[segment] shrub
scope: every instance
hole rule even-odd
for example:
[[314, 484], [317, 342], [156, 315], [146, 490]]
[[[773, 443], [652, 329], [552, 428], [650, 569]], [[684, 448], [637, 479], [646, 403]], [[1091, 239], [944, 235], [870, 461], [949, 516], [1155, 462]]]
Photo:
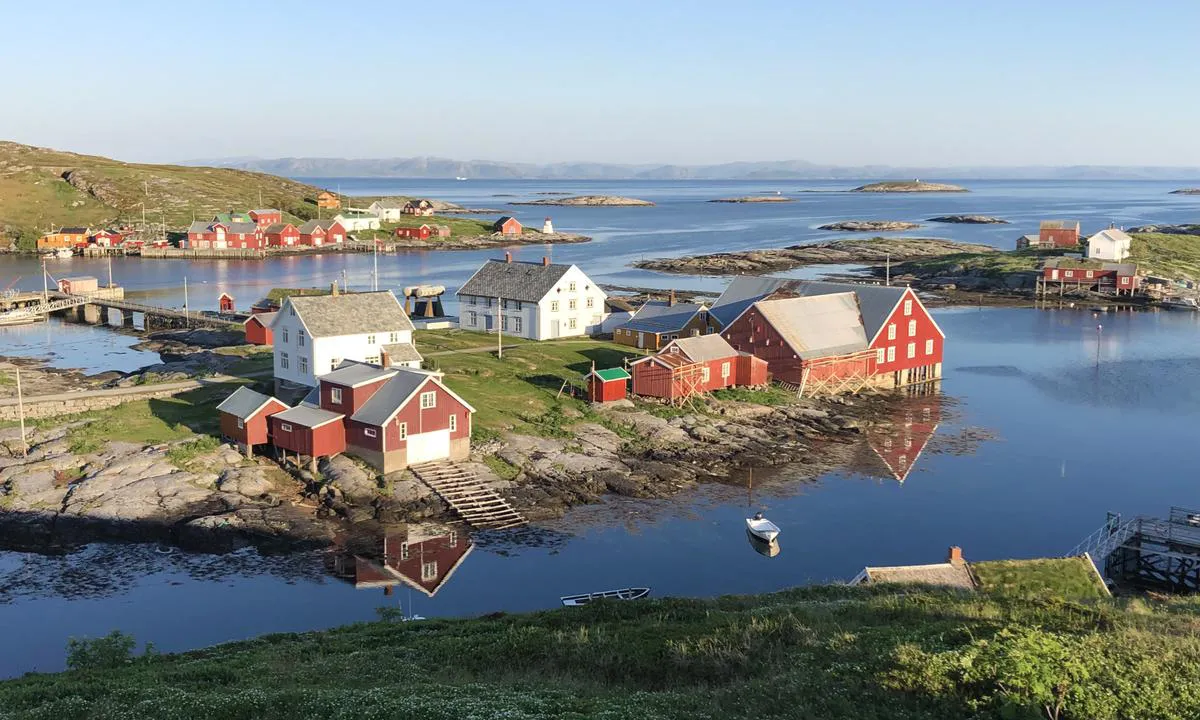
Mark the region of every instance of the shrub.
[[83, 670], [113, 668], [128, 664], [132, 661], [136, 642], [133, 637], [115, 629], [109, 635], [98, 638], [70, 638], [67, 647], [67, 667], [73, 670]]

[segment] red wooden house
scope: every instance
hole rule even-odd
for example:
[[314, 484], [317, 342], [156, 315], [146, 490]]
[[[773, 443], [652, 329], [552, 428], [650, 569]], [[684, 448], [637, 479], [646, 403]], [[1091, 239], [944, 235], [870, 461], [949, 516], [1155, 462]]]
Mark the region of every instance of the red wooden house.
[[1047, 286], [1058, 285], [1060, 289], [1079, 289], [1102, 293], [1109, 293], [1117, 295], [1132, 295], [1141, 285], [1141, 278], [1138, 274], [1137, 264], [1131, 263], [1117, 263], [1057, 257], [1047, 259], [1043, 266], [1043, 283]]
[[877, 423], [864, 430], [865, 444], [876, 462], [867, 464], [867, 468], [873, 468], [882, 463], [887, 475], [903, 483], [916, 464], [923, 450], [936, 433], [941, 420], [941, 396], [934, 394], [905, 399], [892, 415], [889, 422]]
[[219, 312], [226, 313], [231, 313], [235, 311], [235, 301], [234, 297], [226, 292], [221, 292], [218, 298], [218, 304]]
[[797, 280], [765, 277], [738, 276], [710, 309], [710, 314], [723, 329], [730, 328], [740, 315], [760, 300], [776, 297], [813, 296], [852, 292], [856, 295], [869, 349], [876, 354], [870, 363], [871, 385], [898, 387], [935, 380], [941, 377], [944, 340], [945, 336], [915, 293], [909, 287]]
[[428, 225], [424, 224], [417, 228], [407, 227], [403, 227], [395, 229], [395, 236], [400, 238], [417, 239], [423, 240], [428, 239], [433, 235], [433, 229]]
[[521, 223], [511, 216], [503, 216], [496, 221], [493, 226], [493, 232], [500, 233], [506, 235], [520, 235], [523, 230]]
[[240, 387], [217, 406], [221, 435], [235, 442], [250, 456], [254, 446], [270, 442], [269, 418], [273, 415], [287, 410], [288, 406], [277, 399], [254, 391], [246, 387]]
[[265, 246], [266, 241], [259, 227], [252, 222], [225, 222], [217, 221], [206, 223], [202, 221], [194, 221], [188, 229], [187, 246], [193, 249], [259, 249]]
[[347, 233], [341, 224], [333, 220], [310, 220], [299, 227], [299, 244], [316, 247], [333, 243], [342, 243], [345, 239]]
[[227, 247], [235, 249], [260, 249], [266, 246], [266, 240], [260, 227], [253, 222], [236, 222], [228, 224], [226, 236]]
[[291, 247], [300, 244], [300, 232], [298, 228], [290, 223], [276, 223], [266, 227], [263, 231], [267, 246], [272, 247]]
[[344, 547], [344, 551], [333, 556], [333, 574], [353, 582], [355, 589], [384, 588], [384, 595], [390, 595], [393, 587], [402, 583], [432, 598], [448, 581], [472, 550], [473, 544], [468, 533], [458, 529], [449, 530], [443, 527], [410, 525], [401, 532], [387, 532], [373, 547], [365, 548], [358, 546], [351, 540], [334, 540]]
[[276, 209], [255, 209], [249, 211], [248, 215], [251, 219], [260, 229], [264, 229], [271, 225], [282, 223], [282, 214], [280, 210]]
[[1080, 223], [1076, 221], [1051, 220], [1040, 222], [1038, 247], [1076, 247], [1080, 241]]
[[318, 458], [334, 456], [346, 451], [346, 433], [341, 414], [305, 405], [301, 405], [272, 415], [268, 419], [272, 442], [279, 449], [312, 458], [313, 466]]
[[587, 377], [587, 393], [589, 402], [596, 403], [612, 402], [626, 398], [627, 384], [631, 377], [629, 373], [621, 368], [612, 368], [597, 370], [593, 368]]
[[271, 323], [275, 316], [274, 312], [252, 312], [251, 316], [244, 322], [245, 339], [247, 343], [257, 345], [273, 345], [273, 334], [271, 328]]
[[122, 244], [124, 237], [121, 233], [115, 231], [104, 229], [94, 234], [89, 238], [89, 242], [99, 247], [116, 247]]
[[740, 353], [718, 334], [677, 339], [669, 342], [659, 353], [631, 362], [633, 394], [660, 398], [673, 402], [681, 401], [693, 395], [738, 385], [739, 364], [747, 364], [748, 368], [742, 371], [742, 376], [757, 385], [768, 382], [766, 362], [747, 353]]

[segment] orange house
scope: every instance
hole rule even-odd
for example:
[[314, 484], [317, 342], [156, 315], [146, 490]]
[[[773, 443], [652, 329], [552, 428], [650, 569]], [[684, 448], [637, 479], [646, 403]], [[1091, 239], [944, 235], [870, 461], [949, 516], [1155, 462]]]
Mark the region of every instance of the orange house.
[[520, 235], [523, 230], [521, 223], [511, 216], [503, 216], [496, 221], [493, 226], [493, 232], [497, 232], [506, 235]]
[[73, 248], [79, 246], [87, 246], [87, 237], [91, 234], [89, 228], [81, 227], [64, 227], [57, 231], [49, 233], [38, 239], [37, 246], [39, 250], [54, 250], [62, 248]]
[[317, 203], [318, 207], [328, 209], [339, 208], [341, 204], [339, 196], [326, 190], [317, 195]]

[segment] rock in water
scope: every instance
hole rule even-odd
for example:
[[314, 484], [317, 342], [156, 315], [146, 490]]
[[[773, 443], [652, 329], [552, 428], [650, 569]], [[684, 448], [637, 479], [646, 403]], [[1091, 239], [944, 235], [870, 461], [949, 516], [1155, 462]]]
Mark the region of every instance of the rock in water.
[[905, 221], [856, 220], [854, 221], [842, 221], [819, 226], [818, 229], [823, 230], [859, 232], [898, 231], [920, 228], [921, 224]]
[[945, 215], [929, 218], [926, 222], [969, 224], [1008, 224], [1009, 221], [999, 218], [991, 216], [979, 215]]

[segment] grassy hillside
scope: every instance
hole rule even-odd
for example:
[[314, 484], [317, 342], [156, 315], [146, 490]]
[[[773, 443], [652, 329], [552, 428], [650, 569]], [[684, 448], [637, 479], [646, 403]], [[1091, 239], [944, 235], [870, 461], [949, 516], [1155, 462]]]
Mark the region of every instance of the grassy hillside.
[[365, 623], [321, 633], [278, 635], [177, 655], [128, 659], [120, 637], [73, 654], [79, 670], [57, 675], [37, 675], [0, 683], [0, 718], [124, 718], [128, 717], [281, 718], [466, 718], [765, 718], [882, 719], [1192, 718], [1200, 716], [1200, 603], [1191, 598], [1166, 601], [1084, 599], [1047, 589], [1033, 597], [997, 591], [977, 594], [913, 587], [852, 588], [828, 585], [765, 595], [702, 600], [666, 599], [464, 620]]
[[1139, 264], [1141, 270], [1149, 274], [1175, 279], [1200, 280], [1200, 237], [1194, 235], [1151, 233], [1134, 233], [1130, 260]]
[[186, 226], [194, 216], [203, 218], [220, 211], [266, 206], [280, 208], [300, 219], [316, 216], [315, 196], [318, 188], [274, 176], [238, 170], [126, 163], [115, 160], [0, 141], [0, 221], [1, 245], [17, 239], [24, 247], [49, 228], [67, 225], [98, 225], [117, 222], [140, 222], [144, 201], [148, 223], [166, 222], [170, 230]]

